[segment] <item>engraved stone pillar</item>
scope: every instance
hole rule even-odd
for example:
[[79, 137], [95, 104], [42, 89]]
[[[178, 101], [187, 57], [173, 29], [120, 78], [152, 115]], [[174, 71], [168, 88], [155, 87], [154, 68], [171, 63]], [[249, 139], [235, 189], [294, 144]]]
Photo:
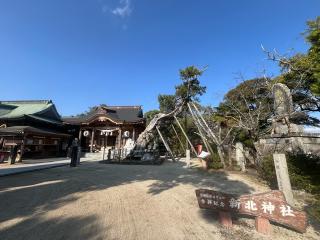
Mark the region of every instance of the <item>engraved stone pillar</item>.
[[294, 204], [293, 195], [290, 181], [289, 176], [285, 154], [273, 154], [274, 163], [277, 177], [278, 186], [279, 190], [283, 192], [285, 196], [286, 200], [289, 204], [293, 206]]

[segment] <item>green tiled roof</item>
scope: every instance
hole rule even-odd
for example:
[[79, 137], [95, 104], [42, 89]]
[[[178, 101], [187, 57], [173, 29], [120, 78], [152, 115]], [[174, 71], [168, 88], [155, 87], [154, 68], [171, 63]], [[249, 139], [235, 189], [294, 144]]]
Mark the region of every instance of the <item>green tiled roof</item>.
[[28, 117], [42, 121], [51, 123], [56, 124], [60, 124], [61, 126], [62, 122], [61, 121], [57, 121], [52, 119], [44, 118], [39, 116], [33, 115], [27, 115]]
[[25, 115], [29, 115], [36, 114], [45, 110], [51, 107], [54, 104], [50, 101], [1, 101], [0, 104], [0, 118], [17, 118], [22, 117]]

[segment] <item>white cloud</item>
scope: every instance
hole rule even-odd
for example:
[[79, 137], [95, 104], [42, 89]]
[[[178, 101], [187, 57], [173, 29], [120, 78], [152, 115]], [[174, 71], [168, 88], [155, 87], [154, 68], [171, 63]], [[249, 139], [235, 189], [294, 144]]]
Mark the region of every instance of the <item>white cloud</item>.
[[114, 15], [122, 17], [122, 18], [130, 16], [132, 12], [132, 8], [131, 5], [130, 0], [120, 0], [119, 5], [121, 5], [110, 11], [114, 14]]

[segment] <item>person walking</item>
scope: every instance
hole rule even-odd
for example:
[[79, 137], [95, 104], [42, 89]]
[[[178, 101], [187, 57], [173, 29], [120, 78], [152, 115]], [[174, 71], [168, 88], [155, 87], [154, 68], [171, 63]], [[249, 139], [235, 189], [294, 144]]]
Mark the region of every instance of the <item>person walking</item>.
[[9, 164], [15, 164], [16, 159], [18, 150], [18, 145], [13, 145], [15, 146], [11, 146], [10, 156], [9, 160]]

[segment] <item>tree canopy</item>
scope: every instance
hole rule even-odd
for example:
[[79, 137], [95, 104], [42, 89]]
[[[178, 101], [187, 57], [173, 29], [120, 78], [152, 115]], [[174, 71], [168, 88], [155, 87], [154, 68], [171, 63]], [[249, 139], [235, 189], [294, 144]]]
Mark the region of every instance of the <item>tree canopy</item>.
[[175, 86], [176, 91], [175, 95], [177, 99], [186, 99], [187, 101], [191, 100], [198, 101], [198, 96], [202, 96], [206, 91], [206, 87], [200, 85], [199, 77], [203, 74], [204, 70], [202, 70], [194, 66], [189, 66], [184, 69], [180, 69], [180, 77], [183, 82], [182, 84]]
[[282, 69], [282, 74], [279, 78], [282, 82], [286, 84], [292, 91], [293, 95], [293, 100], [296, 105], [300, 110], [305, 111], [320, 111], [320, 16], [315, 20], [307, 22], [308, 30], [307, 28], [305, 40], [311, 45], [308, 52], [304, 54], [299, 53], [287, 59], [282, 57], [279, 61], [279, 64]]
[[271, 79], [261, 78], [256, 78], [249, 80], [245, 80], [227, 93], [217, 109], [217, 112], [215, 117], [218, 121], [223, 122], [225, 127], [230, 128], [234, 128], [233, 134], [234, 138], [239, 140], [254, 149], [253, 143], [258, 140], [260, 136], [267, 133], [270, 129], [271, 124], [268, 120], [273, 113], [273, 101], [271, 91]]
[[159, 106], [160, 112], [166, 113], [170, 112], [174, 110], [176, 105], [176, 96], [174, 95], [170, 95], [160, 94], [158, 97]]

